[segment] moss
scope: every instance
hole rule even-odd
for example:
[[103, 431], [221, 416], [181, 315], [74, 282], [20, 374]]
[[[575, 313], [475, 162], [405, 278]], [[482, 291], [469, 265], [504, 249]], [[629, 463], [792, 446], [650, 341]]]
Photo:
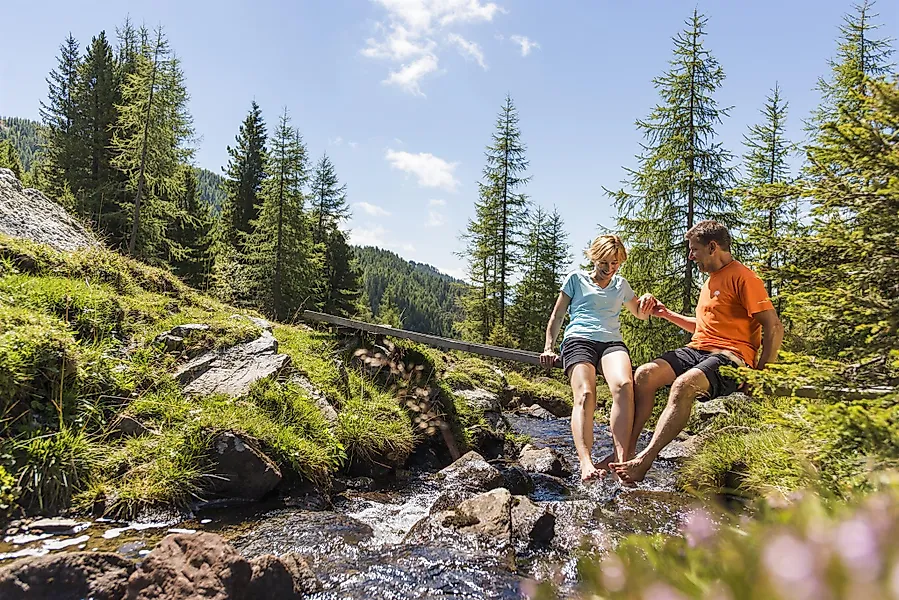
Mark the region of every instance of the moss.
[[15, 478], [0, 464], [0, 523], [11, 514], [18, 496], [18, 490]]
[[484, 360], [459, 353], [450, 353], [444, 379], [454, 384], [462, 383], [458, 387], [454, 385], [455, 389], [471, 389], [477, 387], [497, 394], [503, 392], [506, 382], [496, 368]]
[[5, 429], [27, 425], [26, 414], [35, 414], [57, 421], [64, 411], [65, 397], [61, 386], [64, 381], [70, 381], [75, 373], [74, 364], [77, 352], [75, 342], [68, 330], [59, 319], [27, 309], [0, 304], [0, 391], [0, 422]]
[[[516, 389], [516, 394], [523, 397], [553, 399], [569, 406], [572, 406], [571, 390], [568, 385], [552, 378], [542, 377], [535, 380], [529, 380], [516, 371], [509, 371], [506, 376], [508, 383]], [[603, 396], [599, 395], [601, 385], [597, 385], [598, 400], [596, 404], [603, 406]]]
[[272, 332], [279, 343], [279, 351], [290, 356], [292, 366], [309, 379], [317, 389], [323, 393], [333, 405], [341, 407], [347, 399], [347, 387], [348, 379], [343, 376], [337, 362], [338, 356], [334, 339], [326, 333], [297, 327], [276, 326]]

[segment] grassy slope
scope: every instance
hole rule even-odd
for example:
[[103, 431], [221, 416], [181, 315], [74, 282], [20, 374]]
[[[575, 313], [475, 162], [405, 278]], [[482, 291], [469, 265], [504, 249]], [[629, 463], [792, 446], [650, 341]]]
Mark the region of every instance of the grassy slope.
[[[286, 382], [259, 382], [245, 399], [216, 396], [186, 398], [170, 374], [178, 364], [206, 350], [227, 346], [256, 337], [260, 330], [247, 319], [231, 318], [239, 311], [192, 290], [169, 273], [100, 249], [65, 255], [29, 242], [0, 236], [0, 439], [0, 507], [9, 506], [12, 495], [24, 510], [50, 513], [68, 506], [101, 508], [111, 514], [132, 514], [149, 505], [183, 505], [203, 496], [204, 474], [208, 472], [210, 441], [217, 430], [230, 429], [251, 436], [278, 463], [288, 482], [302, 480], [327, 485], [330, 475], [353, 464], [384, 463], [401, 465], [427, 433], [397, 399], [402, 392], [394, 382], [352, 366], [352, 348], [339, 348], [335, 337], [300, 326], [276, 325], [274, 334], [296, 371], [306, 375], [339, 410], [337, 426], [330, 428], [302, 387]], [[431, 385], [438, 385], [443, 417], [449, 424], [462, 451], [475, 444], [485, 424], [482, 416], [457, 397], [442, 378], [454, 358], [413, 344], [399, 343], [405, 360], [423, 364]], [[168, 355], [153, 339], [176, 324], [207, 323], [211, 328], [187, 338], [182, 352]], [[136, 417], [153, 431], [137, 438], [116, 438], [109, 428], [119, 413]], [[467, 357], [463, 364], [479, 373], [493, 373], [485, 363]], [[341, 373], [336, 358], [351, 366]]]

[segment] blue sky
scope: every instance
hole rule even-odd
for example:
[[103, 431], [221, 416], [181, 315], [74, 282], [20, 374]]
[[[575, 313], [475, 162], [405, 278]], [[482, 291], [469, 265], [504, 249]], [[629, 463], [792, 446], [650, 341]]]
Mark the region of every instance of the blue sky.
[[[458, 238], [472, 212], [484, 161], [483, 154], [505, 94], [510, 93], [519, 109], [523, 141], [527, 144], [532, 180], [526, 190], [534, 202], [561, 210], [576, 256], [597, 231], [597, 225], [613, 226], [615, 213], [601, 187], [618, 187], [626, 166], [635, 166], [641, 138], [633, 122], [648, 115], [658, 96], [650, 81], [666, 69], [675, 35], [696, 5], [709, 19], [706, 43], [728, 75], [717, 97], [723, 106], [733, 106], [730, 118], [719, 128], [722, 143], [735, 154], [742, 155], [742, 135], [757, 119], [767, 93], [777, 80], [790, 105], [789, 132], [799, 139], [802, 123], [819, 100], [813, 88], [835, 50], [837, 27], [851, 2], [830, 0], [726, 2], [566, 0], [419, 0], [175, 1], [131, 2], [99, 0], [81, 3], [44, 0], [6, 3], [0, 49], [0, 114], [36, 119], [59, 45], [70, 31], [84, 45], [102, 29], [111, 35], [126, 16], [151, 26], [161, 23], [183, 63], [198, 140], [197, 164], [218, 172], [228, 159], [226, 151], [253, 99], [260, 103], [270, 127], [286, 105], [315, 159], [327, 151], [348, 188], [353, 242], [383, 246], [411, 260], [428, 263], [460, 277], [465, 263], [453, 254], [463, 247]], [[899, 1], [877, 3], [883, 36], [899, 37]]]

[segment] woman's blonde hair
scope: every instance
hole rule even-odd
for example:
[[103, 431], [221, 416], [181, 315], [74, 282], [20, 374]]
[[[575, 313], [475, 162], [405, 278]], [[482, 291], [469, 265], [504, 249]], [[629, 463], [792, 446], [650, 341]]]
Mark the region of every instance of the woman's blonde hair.
[[621, 264], [627, 259], [627, 253], [623, 242], [619, 236], [615, 235], [599, 235], [592, 243], [586, 253], [587, 258], [594, 262], [598, 261], [610, 255], [614, 255]]

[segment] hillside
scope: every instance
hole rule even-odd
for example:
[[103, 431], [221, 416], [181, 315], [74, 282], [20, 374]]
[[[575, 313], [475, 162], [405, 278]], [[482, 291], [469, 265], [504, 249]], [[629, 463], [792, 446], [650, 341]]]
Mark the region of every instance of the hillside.
[[[27, 119], [15, 117], [0, 117], [0, 141], [8, 139], [12, 142], [26, 171], [32, 168], [40, 150], [39, 128], [41, 123]], [[214, 214], [218, 214], [225, 199], [224, 179], [219, 175], [207, 169], [196, 167], [197, 181], [200, 197], [212, 210]]]
[[[390, 251], [368, 246], [353, 248], [362, 273], [363, 301], [369, 308], [373, 319], [410, 330], [444, 336], [453, 336], [453, 324], [462, 319], [459, 301], [465, 290], [465, 283], [440, 272], [432, 266], [407, 260]], [[396, 316], [399, 322], [390, 322]]]

